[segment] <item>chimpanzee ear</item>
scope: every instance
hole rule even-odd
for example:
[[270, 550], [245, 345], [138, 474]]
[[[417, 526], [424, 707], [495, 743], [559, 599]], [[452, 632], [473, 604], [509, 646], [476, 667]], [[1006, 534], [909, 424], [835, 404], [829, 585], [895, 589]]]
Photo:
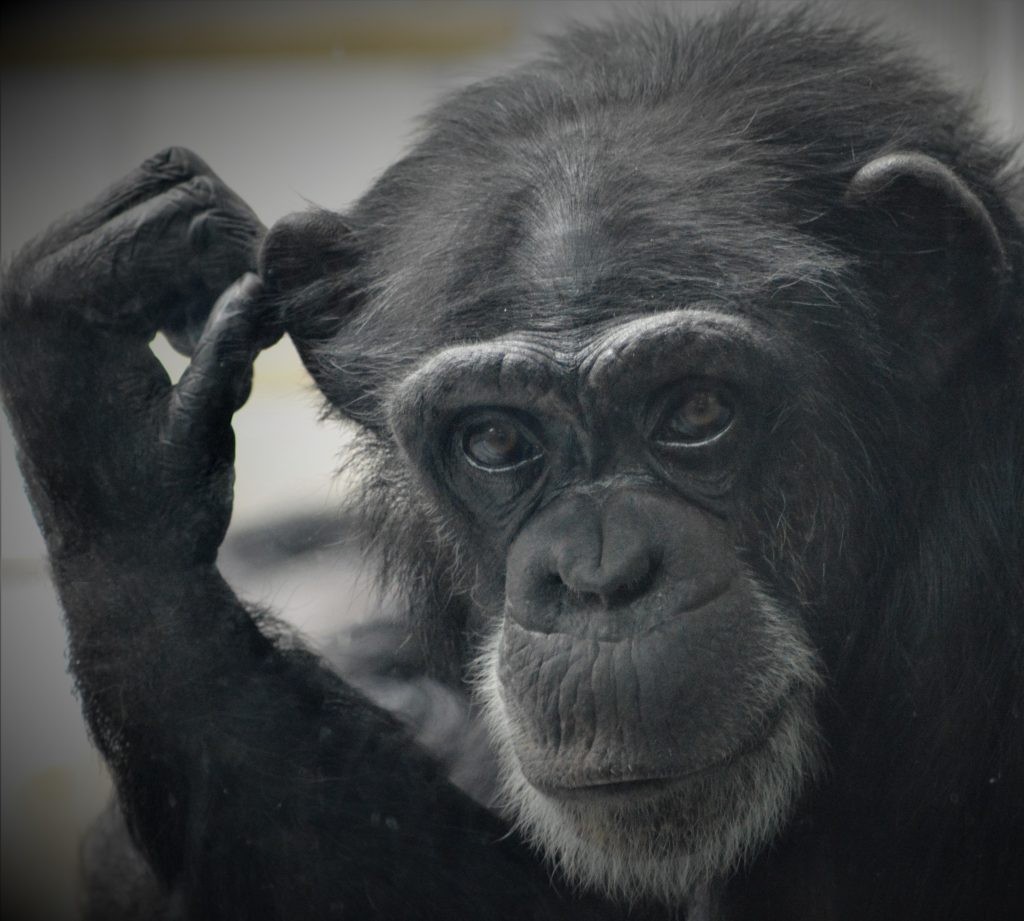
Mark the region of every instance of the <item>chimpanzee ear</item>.
[[259, 271], [269, 296], [277, 302], [283, 324], [305, 365], [319, 387], [333, 402], [331, 381], [324, 360], [324, 349], [337, 335], [359, 307], [359, 285], [355, 279], [360, 264], [360, 248], [351, 227], [342, 215], [325, 209], [314, 209], [289, 215], [274, 223], [265, 237], [258, 259]]
[[846, 193], [846, 204], [862, 217], [865, 254], [874, 289], [885, 292], [897, 333], [915, 349], [932, 373], [941, 376], [972, 341], [995, 321], [1003, 298], [1008, 272], [1007, 256], [994, 222], [980, 199], [952, 170], [930, 156], [912, 152], [884, 155], [866, 164], [853, 176]]

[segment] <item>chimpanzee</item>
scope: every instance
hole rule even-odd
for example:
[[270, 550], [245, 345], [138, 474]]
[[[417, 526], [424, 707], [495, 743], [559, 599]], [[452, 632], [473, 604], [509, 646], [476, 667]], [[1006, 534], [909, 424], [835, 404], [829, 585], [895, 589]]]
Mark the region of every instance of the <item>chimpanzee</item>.
[[[219, 919], [391, 918], [990, 919], [1016, 917], [1024, 901], [1024, 255], [1020, 167], [932, 73], [874, 35], [803, 12], [740, 9], [694, 23], [661, 12], [568, 31], [537, 62], [455, 93], [431, 114], [419, 142], [346, 215], [314, 209], [265, 229], [195, 154], [170, 149], [30, 244], [9, 266], [3, 294], [3, 391], [69, 628], [71, 664], [91, 731], [114, 774], [121, 814], [168, 916]], [[492, 809], [460, 791], [399, 720], [375, 706], [226, 586], [215, 563], [232, 507], [232, 414], [247, 398], [252, 357], [287, 331], [335, 413], [358, 424], [362, 508], [433, 677], [474, 695], [501, 762], [503, 800]], [[193, 359], [175, 387], [147, 345], [159, 329]], [[157, 917], [157, 908], [107, 895], [102, 910]]]

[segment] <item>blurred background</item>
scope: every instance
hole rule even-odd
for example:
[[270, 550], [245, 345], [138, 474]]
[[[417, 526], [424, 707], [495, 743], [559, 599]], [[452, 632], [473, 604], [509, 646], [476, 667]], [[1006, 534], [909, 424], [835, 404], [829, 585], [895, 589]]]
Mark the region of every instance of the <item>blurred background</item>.
[[[444, 92], [519, 62], [565, 20], [601, 18], [613, 10], [647, 4], [593, 0], [467, 0], [159, 2], [45, 3], [5, 8], [0, 36], [0, 248], [5, 263], [17, 248], [65, 210], [82, 203], [164, 145], [177, 144], [195, 149], [268, 223], [311, 203], [343, 210], [411, 143], [419, 116]], [[78, 837], [110, 793], [107, 774], [89, 743], [66, 670], [64, 636], [57, 601], [49, 585], [41, 540], [24, 496], [6, 420], [0, 423], [0, 727], [2, 731], [2, 888], [4, 916], [75, 918]], [[287, 340], [259, 357], [252, 399], [236, 419], [238, 455], [235, 515], [222, 558], [228, 577], [246, 598], [273, 606], [320, 647], [342, 626], [372, 615], [376, 606], [352, 552], [342, 543], [292, 558], [267, 546], [261, 534], [288, 535], [291, 521], [319, 518], [327, 522], [344, 503], [346, 484], [333, 475], [347, 440], [344, 429], [317, 421], [319, 401]], [[975, 91], [986, 117], [1004, 136], [1024, 135], [1024, 7], [1011, 0], [911, 0], [877, 3], [842, 4], [880, 22], [935, 62], [952, 82]], [[173, 376], [184, 360], [160, 347]], [[681, 3], [693, 15], [721, 4]]]

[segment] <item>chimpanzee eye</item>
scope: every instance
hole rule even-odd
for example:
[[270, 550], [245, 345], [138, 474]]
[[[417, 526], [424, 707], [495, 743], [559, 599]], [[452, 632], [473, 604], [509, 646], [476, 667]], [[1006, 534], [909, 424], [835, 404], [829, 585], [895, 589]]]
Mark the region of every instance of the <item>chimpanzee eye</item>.
[[712, 387], [698, 386], [685, 391], [679, 400], [673, 402], [670, 409], [655, 432], [654, 439], [662, 445], [697, 445], [711, 441], [726, 431], [730, 426], [734, 417], [733, 408], [720, 391]]
[[541, 452], [536, 443], [515, 420], [505, 416], [495, 415], [473, 420], [463, 429], [461, 441], [462, 451], [471, 464], [488, 472], [502, 472], [511, 470], [539, 457]]

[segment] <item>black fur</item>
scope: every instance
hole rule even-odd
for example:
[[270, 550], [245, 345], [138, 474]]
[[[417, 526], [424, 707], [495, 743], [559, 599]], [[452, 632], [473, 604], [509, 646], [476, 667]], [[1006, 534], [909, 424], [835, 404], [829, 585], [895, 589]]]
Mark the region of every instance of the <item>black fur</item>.
[[[1016, 917], [1024, 901], [1024, 242], [1021, 168], [931, 71], [876, 35], [801, 12], [739, 11], [691, 24], [655, 14], [567, 32], [540, 62], [459, 92], [430, 114], [419, 143], [344, 216], [317, 211], [274, 226], [255, 255], [258, 222], [231, 206], [219, 250], [164, 263], [164, 275], [203, 259], [204, 304], [242, 268], [257, 267], [263, 282], [229, 296], [200, 339], [181, 332], [195, 317], [106, 314], [101, 297], [136, 305], [97, 268], [75, 307], [81, 246], [117, 267], [119, 237], [87, 218], [57, 227], [11, 266], [4, 288], [3, 390], [69, 622], [73, 667], [91, 730], [114, 772], [128, 829], [174, 904], [192, 918], [417, 917], [784, 919], [996, 919]], [[404, 727], [232, 596], [212, 563], [230, 508], [230, 418], [247, 357], [286, 328], [335, 413], [359, 423], [365, 528], [389, 589], [401, 598], [431, 678], [461, 694], [470, 662], [501, 617], [507, 548], [492, 484], [456, 492], [417, 413], [406, 379], [444, 347], [516, 340], [559, 355], [586, 354], [631, 319], [702, 305], [755, 329], [748, 375], [754, 429], [719, 492], [707, 487], [679, 518], [712, 536], [724, 520], [736, 558], [712, 547], [713, 566], [740, 567], [812, 652], [824, 688], [813, 700], [819, 765], [765, 846], [670, 905], [571, 892], [504, 822], [455, 787]], [[145, 338], [160, 324], [198, 344], [194, 390], [171, 390], [145, 362]], [[727, 649], [707, 669], [711, 715], [736, 681]], [[729, 752], [736, 737], [709, 716], [691, 727]], [[560, 483], [537, 504], [548, 511], [578, 486]], [[96, 904], [125, 905], [150, 886], [131, 870], [132, 894]], [[62, 408], [69, 380], [97, 397]], [[671, 524], [655, 523], [647, 537], [672, 547]], [[159, 279], [143, 274], [136, 291], [159, 293]], [[739, 624], [736, 648], [759, 634]]]

